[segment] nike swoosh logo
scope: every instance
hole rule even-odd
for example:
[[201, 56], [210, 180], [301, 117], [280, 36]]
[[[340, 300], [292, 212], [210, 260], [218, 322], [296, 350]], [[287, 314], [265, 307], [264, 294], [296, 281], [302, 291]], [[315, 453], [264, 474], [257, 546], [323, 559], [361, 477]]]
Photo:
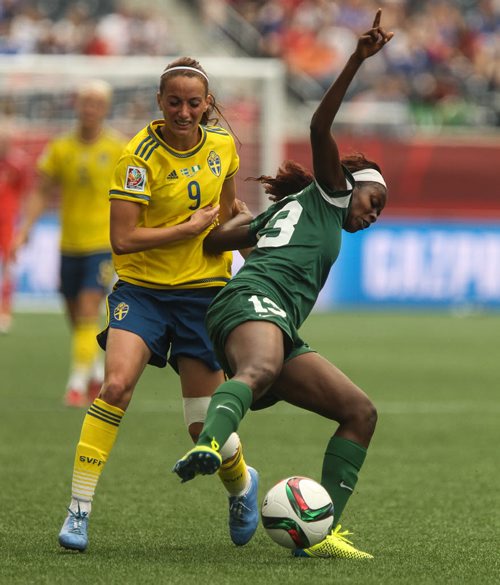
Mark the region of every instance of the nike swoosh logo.
[[220, 409], [224, 409], [228, 410], [233, 414], [235, 414], [233, 410], [232, 409], [228, 407], [223, 405], [220, 405], [216, 407], [216, 410]]
[[346, 489], [352, 492], [353, 492], [353, 488], [348, 485], [342, 480], [339, 485], [340, 485], [341, 488]]

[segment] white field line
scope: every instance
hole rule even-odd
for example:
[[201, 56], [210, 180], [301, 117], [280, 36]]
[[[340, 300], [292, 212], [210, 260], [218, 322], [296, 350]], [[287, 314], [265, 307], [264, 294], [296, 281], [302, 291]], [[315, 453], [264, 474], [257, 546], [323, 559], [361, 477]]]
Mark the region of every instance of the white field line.
[[[435, 414], [500, 413], [500, 401], [425, 401], [399, 401], [395, 402], [389, 401], [382, 401], [378, 402], [374, 399], [375, 405], [379, 414], [386, 415], [413, 414]], [[173, 413], [182, 411], [180, 398], [178, 403], [157, 401], [143, 401], [134, 405], [133, 411], [146, 413], [151, 412], [171, 412]], [[309, 412], [288, 404], [281, 402], [277, 406], [259, 411], [254, 414], [264, 414], [277, 415], [280, 413], [306, 414]]]
[[[400, 401], [378, 401], [373, 399], [379, 415], [403, 415], [426, 414], [433, 415], [452, 414], [500, 414], [500, 401]], [[129, 410], [132, 417], [134, 412], [147, 414], [152, 413], [160, 414], [169, 413], [182, 415], [182, 405], [180, 397], [178, 400], [147, 400], [134, 402]], [[0, 420], [9, 413], [13, 412], [36, 413], [47, 413], [61, 411], [67, 411], [67, 408], [61, 405], [48, 405], [46, 401], [42, 403], [37, 401], [26, 407], [18, 405], [14, 408], [0, 400]], [[276, 416], [292, 414], [297, 415], [309, 414], [309, 411], [281, 402], [276, 406], [252, 413], [255, 415], [265, 415]]]

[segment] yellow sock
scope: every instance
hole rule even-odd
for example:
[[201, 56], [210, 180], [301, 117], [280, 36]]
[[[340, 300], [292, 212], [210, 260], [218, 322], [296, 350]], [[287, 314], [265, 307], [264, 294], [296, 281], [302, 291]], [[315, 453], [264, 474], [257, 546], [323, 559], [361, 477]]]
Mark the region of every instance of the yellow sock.
[[99, 332], [99, 325], [97, 321], [84, 321], [76, 324], [73, 332], [72, 349], [72, 363], [81, 367], [87, 366], [90, 371], [99, 349], [97, 343], [96, 336]]
[[250, 480], [250, 476], [242, 452], [241, 444], [239, 444], [234, 455], [222, 463], [218, 473], [220, 478], [229, 494], [232, 495], [241, 495], [247, 488]]
[[97, 483], [115, 441], [120, 423], [124, 413], [122, 409], [111, 405], [97, 397], [91, 405], [84, 419], [79, 442], [76, 449], [72, 485], [72, 497], [79, 500], [92, 501]]

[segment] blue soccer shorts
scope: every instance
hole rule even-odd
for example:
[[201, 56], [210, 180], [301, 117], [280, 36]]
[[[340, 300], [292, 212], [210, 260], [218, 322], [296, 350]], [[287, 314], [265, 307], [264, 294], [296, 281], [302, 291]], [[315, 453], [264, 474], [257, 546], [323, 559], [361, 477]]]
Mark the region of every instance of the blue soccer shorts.
[[148, 288], [119, 281], [107, 299], [108, 320], [106, 329], [97, 336], [100, 347], [105, 349], [108, 327], [130, 331], [141, 337], [152, 353], [149, 363], [158, 367], [165, 367], [168, 362], [178, 374], [177, 357], [184, 356], [202, 360], [212, 371], [221, 370], [204, 324], [205, 315], [209, 305], [215, 296], [220, 291], [220, 287], [174, 290], [161, 290]]
[[86, 290], [98, 290], [105, 294], [109, 292], [114, 276], [114, 272], [111, 254], [109, 251], [76, 256], [63, 254], [61, 255], [60, 276], [60, 291], [64, 297], [71, 300], [76, 298], [81, 291]]

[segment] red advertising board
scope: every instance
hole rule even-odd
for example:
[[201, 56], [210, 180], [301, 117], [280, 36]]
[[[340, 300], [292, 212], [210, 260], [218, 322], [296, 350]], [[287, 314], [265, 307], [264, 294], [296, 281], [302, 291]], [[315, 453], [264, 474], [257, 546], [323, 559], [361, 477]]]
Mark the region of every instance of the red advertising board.
[[[479, 139], [449, 138], [416, 138], [405, 140], [375, 137], [342, 135], [337, 137], [341, 153], [363, 152], [366, 156], [378, 162], [389, 185], [389, 201], [384, 216], [475, 219], [500, 219], [500, 137]], [[307, 140], [287, 143], [286, 156], [306, 166], [311, 169], [310, 150]]]

